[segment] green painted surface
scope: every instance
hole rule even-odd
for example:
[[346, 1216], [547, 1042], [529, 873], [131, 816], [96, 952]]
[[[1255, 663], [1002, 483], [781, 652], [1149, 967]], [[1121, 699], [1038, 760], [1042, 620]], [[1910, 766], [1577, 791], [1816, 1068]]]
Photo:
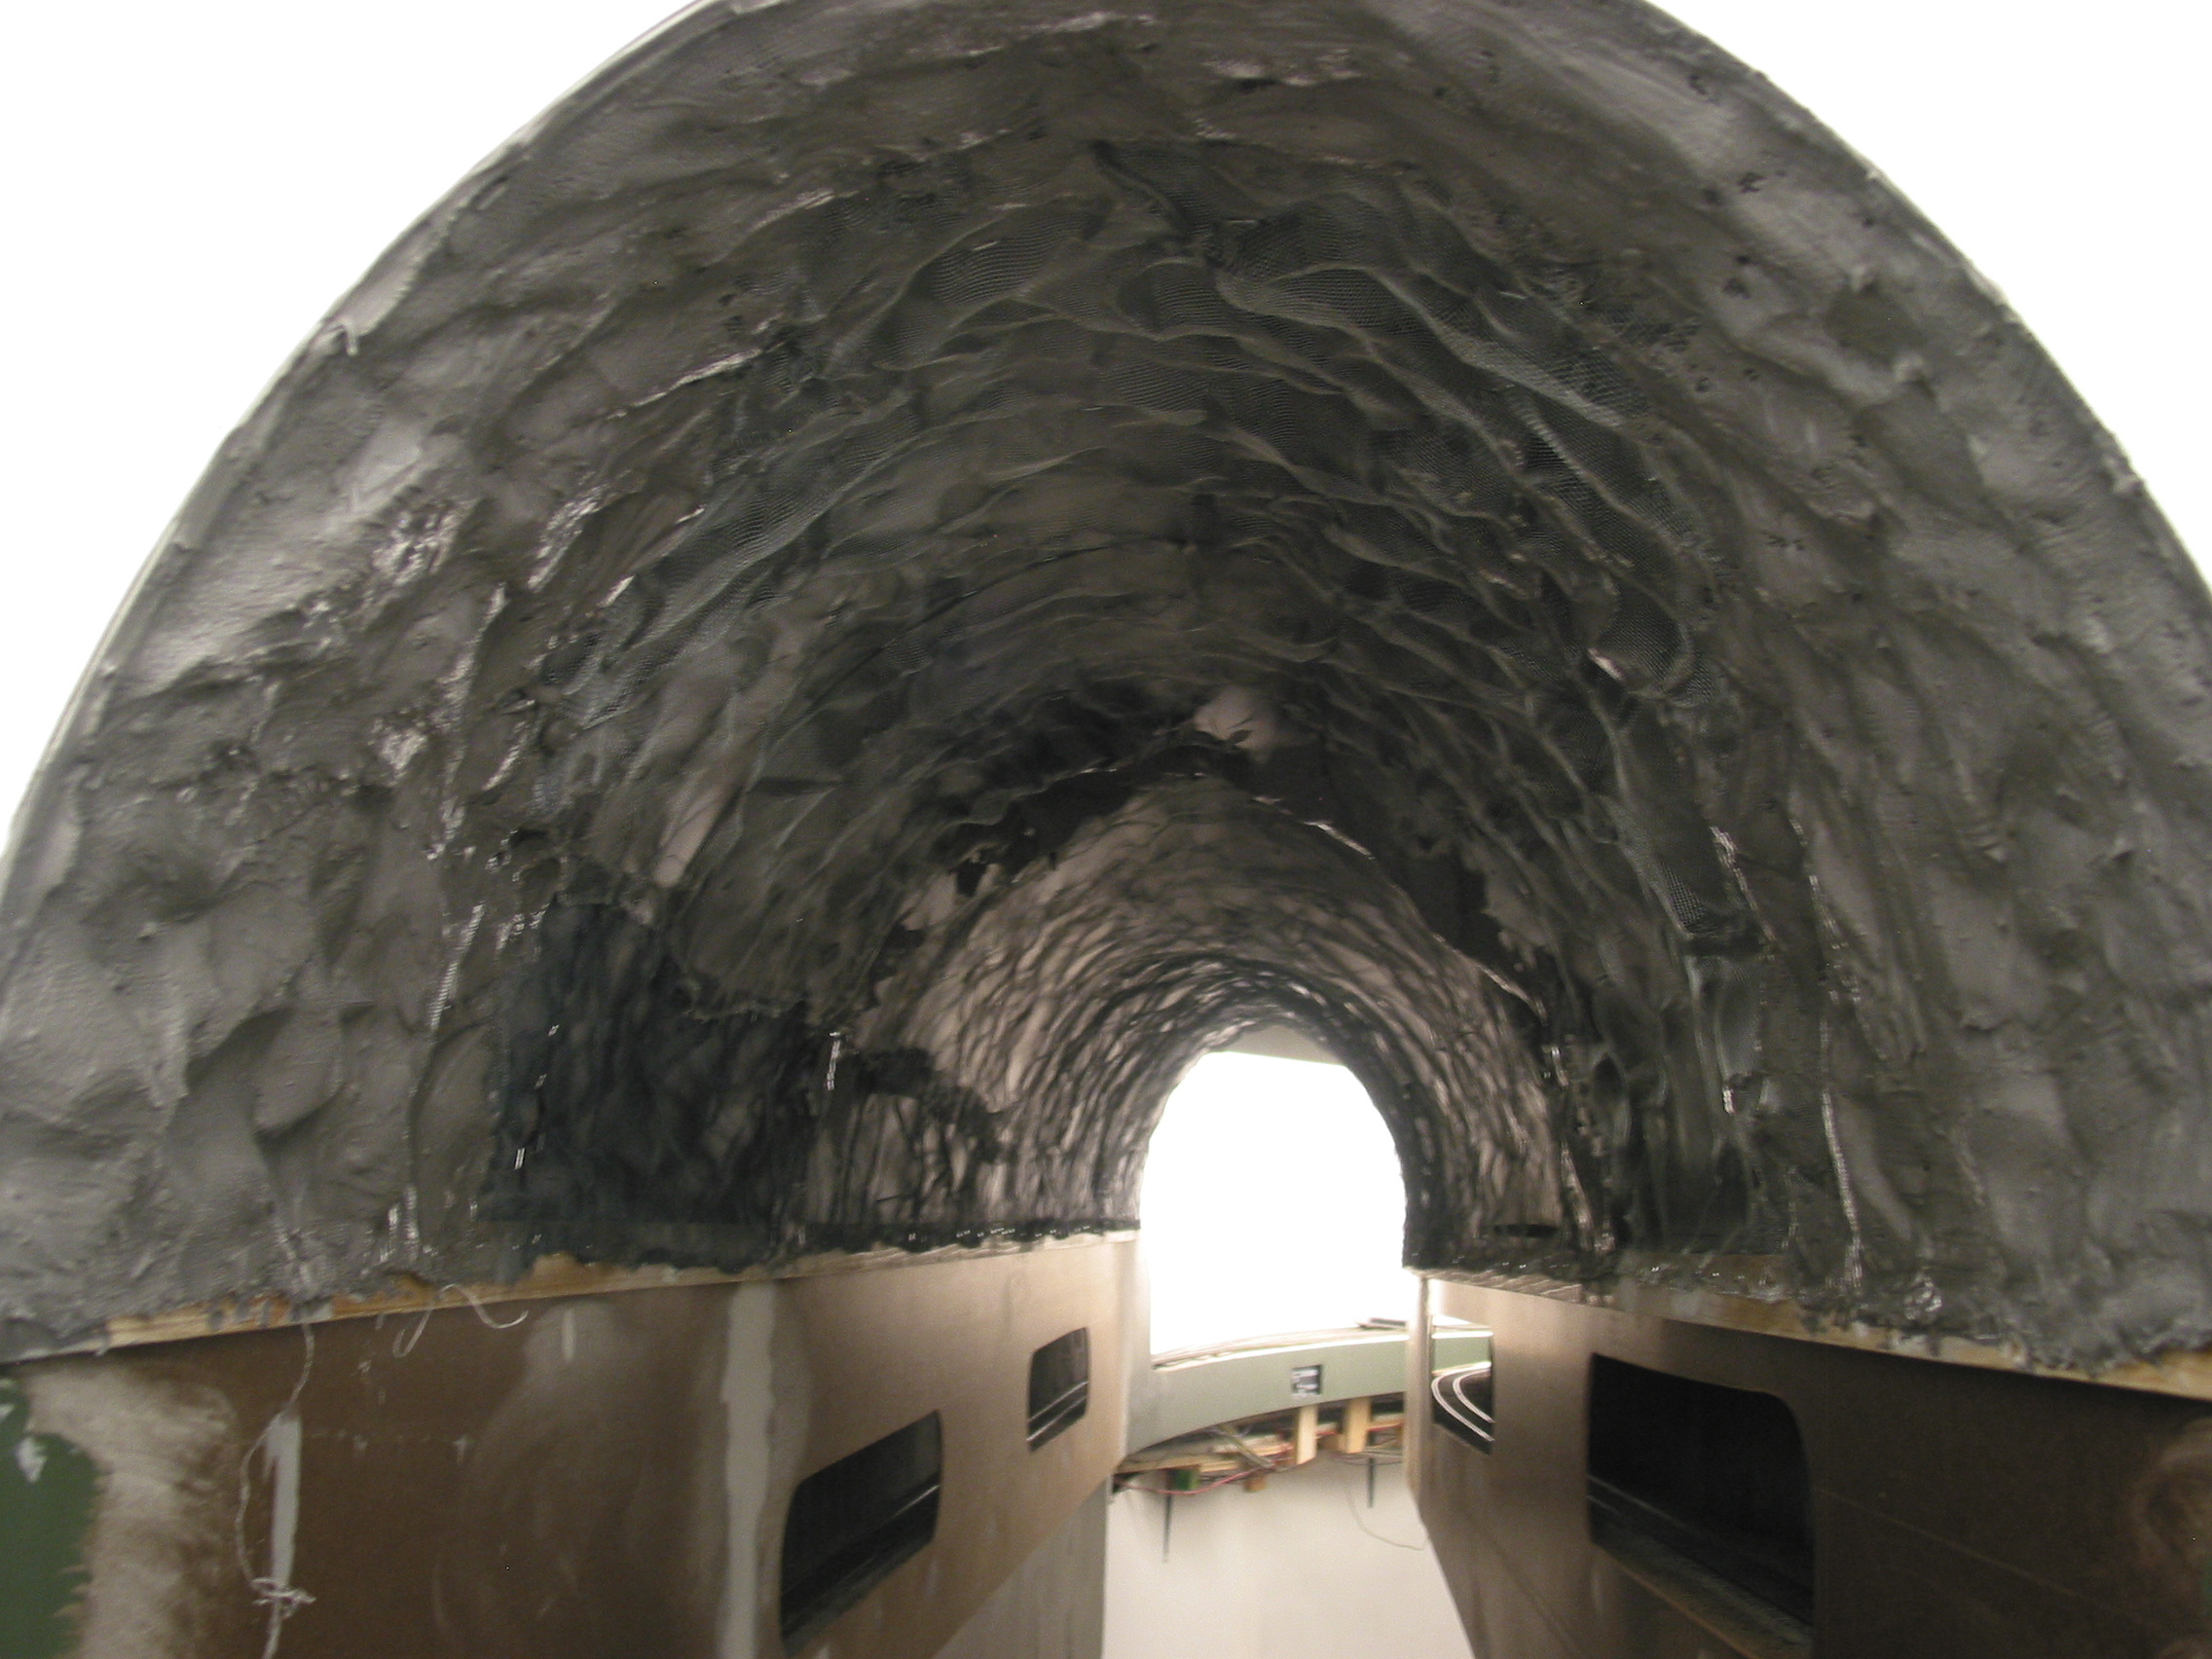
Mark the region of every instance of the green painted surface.
[[97, 1492], [97, 1471], [91, 1457], [68, 1440], [29, 1430], [29, 1403], [16, 1381], [0, 1376], [0, 1659], [59, 1659], [76, 1644], [76, 1613], [88, 1579], [84, 1556]]
[[[1401, 1333], [1349, 1333], [1334, 1338], [1319, 1336], [1302, 1342], [1257, 1343], [1154, 1368], [1131, 1412], [1130, 1442], [1132, 1450], [1215, 1424], [1312, 1403], [1405, 1391], [1407, 1384], [1405, 1339]], [[1490, 1332], [1482, 1330], [1439, 1331], [1432, 1338], [1432, 1360], [1436, 1369], [1478, 1362], [1490, 1356]], [[1303, 1396], [1293, 1391], [1293, 1370], [1320, 1366], [1322, 1389], [1318, 1396]]]

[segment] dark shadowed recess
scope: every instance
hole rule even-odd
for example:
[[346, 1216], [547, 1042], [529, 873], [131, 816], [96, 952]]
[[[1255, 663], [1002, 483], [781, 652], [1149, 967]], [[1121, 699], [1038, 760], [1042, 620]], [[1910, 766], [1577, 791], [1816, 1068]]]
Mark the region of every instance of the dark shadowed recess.
[[1816, 1610], [1815, 1490], [1798, 1425], [1788, 1403], [1773, 1395], [1682, 1378], [1600, 1355], [1592, 1358], [1586, 1464], [1591, 1536], [1604, 1546], [1648, 1562], [1655, 1547], [1662, 1563], [1696, 1576], [1711, 1574], [1738, 1595], [1749, 1596], [1782, 1620], [1781, 1629], [1797, 1646], [1809, 1647]]
[[1080, 1326], [1034, 1350], [1029, 1361], [1027, 1447], [1033, 1452], [1078, 1422], [1088, 1412], [1090, 1373], [1088, 1328]]
[[683, 18], [586, 85], [439, 205], [339, 308], [216, 462], [105, 648], [25, 814], [7, 889], [0, 1032], [0, 1302], [18, 1348], [192, 1298], [498, 1276], [542, 1251], [739, 1266], [822, 1249], [1056, 1234], [1126, 1223], [1157, 1105], [1195, 1056], [1256, 1022], [1300, 1025], [1352, 1063], [1399, 1143], [1415, 1264], [1761, 1289], [1835, 1316], [2021, 1342], [2046, 1360], [2096, 1361], [2208, 1337], [2206, 595], [2122, 461], [2019, 325], [1912, 209], [1776, 92], [1647, 8], [1594, 0], [1112, 4], [811, 1]]
[[942, 1484], [942, 1433], [940, 1416], [934, 1412], [804, 1478], [794, 1489], [786, 1515], [780, 1553], [779, 1627], [785, 1651], [798, 1652], [904, 1562], [926, 1548], [935, 1537]]

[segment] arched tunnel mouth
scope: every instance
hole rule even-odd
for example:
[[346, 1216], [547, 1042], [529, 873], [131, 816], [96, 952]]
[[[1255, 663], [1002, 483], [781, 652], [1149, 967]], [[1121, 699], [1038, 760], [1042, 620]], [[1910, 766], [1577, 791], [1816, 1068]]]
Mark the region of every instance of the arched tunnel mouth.
[[121, 622], [23, 820], [7, 902], [6, 1064], [24, 1166], [70, 1172], [15, 1197], [7, 1310], [29, 1342], [165, 1301], [509, 1274], [537, 1253], [722, 1266], [1125, 1227], [1152, 1114], [1188, 1063], [1246, 1026], [1289, 1021], [1345, 1057], [1388, 1122], [1406, 1168], [1409, 1263], [1585, 1281], [1636, 1274], [1792, 1299], [1822, 1316], [2002, 1341], [2072, 1364], [2203, 1341], [2204, 591], [2034, 344], [1911, 209], [1770, 89], [1644, 8], [1181, 5], [1151, 12], [944, 3], [691, 12], [604, 72], [449, 198], [337, 311], [212, 471]]

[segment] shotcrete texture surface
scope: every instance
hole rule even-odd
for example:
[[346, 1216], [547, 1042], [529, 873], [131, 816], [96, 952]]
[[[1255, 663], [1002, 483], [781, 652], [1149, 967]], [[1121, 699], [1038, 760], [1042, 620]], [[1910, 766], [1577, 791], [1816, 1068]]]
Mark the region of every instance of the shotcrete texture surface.
[[1192, 1058], [1254, 1022], [1290, 1019], [1356, 1067], [1404, 1154], [1413, 1263], [1780, 1289], [1833, 1316], [2020, 1342], [2044, 1359], [2085, 1363], [2212, 1338], [2207, 596], [2112, 447], [2003, 305], [1884, 182], [1764, 83], [1641, 5], [1604, 1], [793, 0], [689, 12], [578, 91], [422, 221], [333, 313], [214, 464], [107, 642], [19, 824], [0, 939], [0, 1305], [14, 1352], [190, 1300], [512, 1273], [540, 1251], [738, 1266], [814, 1250], [1124, 1225], [1157, 1104]]

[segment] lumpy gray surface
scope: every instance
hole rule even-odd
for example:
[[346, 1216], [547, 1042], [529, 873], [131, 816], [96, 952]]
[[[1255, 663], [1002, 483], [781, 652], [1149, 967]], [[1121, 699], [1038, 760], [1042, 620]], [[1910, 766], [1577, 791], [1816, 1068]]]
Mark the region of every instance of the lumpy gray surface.
[[1124, 1224], [1157, 1105], [1193, 1057], [1250, 1024], [1290, 1020], [1334, 1046], [1369, 1086], [1405, 1158], [1414, 1263], [1783, 1289], [1830, 1316], [2019, 1342], [2043, 1359], [2091, 1363], [2211, 1338], [2206, 594], [2115, 452], [2017, 323], [1904, 203], [1764, 83], [1636, 4], [1319, 0], [1298, 5], [803, 1], [689, 13], [586, 85], [414, 229], [304, 350], [202, 484], [106, 645], [18, 827], [0, 964], [0, 1303], [18, 1352], [126, 1313], [271, 1289], [299, 1296], [511, 1272], [537, 1252], [741, 1265], [810, 1250]]

